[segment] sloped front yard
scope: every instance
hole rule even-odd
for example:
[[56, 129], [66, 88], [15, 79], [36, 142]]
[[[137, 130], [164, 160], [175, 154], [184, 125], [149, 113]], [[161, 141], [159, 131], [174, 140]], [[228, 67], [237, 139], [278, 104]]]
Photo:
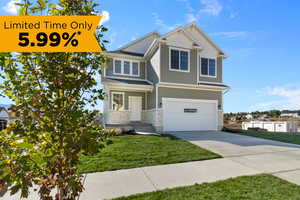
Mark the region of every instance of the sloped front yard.
[[186, 187], [182, 187], [147, 193], [118, 198], [117, 200], [158, 200], [162, 199], [183, 200], [296, 200], [300, 198], [300, 186], [293, 184], [278, 178], [271, 175], [261, 174], [262, 175], [250, 176], [244, 176], [236, 178], [216, 182], [190, 186]]
[[108, 171], [113, 170], [133, 168], [147, 166], [176, 163], [192, 161], [206, 160], [209, 159], [220, 158], [221, 156], [183, 140], [170, 135], [164, 135], [160, 136], [152, 135], [125, 135], [121, 136], [115, 136], [111, 138], [113, 144], [109, 145], [98, 154], [91, 156], [85, 156], [81, 158], [81, 163], [78, 170], [82, 173], [86, 173]]

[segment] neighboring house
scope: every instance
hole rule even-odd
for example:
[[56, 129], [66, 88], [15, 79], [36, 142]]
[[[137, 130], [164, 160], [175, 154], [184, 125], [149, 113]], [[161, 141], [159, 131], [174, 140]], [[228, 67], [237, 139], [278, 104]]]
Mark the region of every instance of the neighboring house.
[[283, 113], [279, 116], [282, 117], [286, 117], [299, 118], [300, 117], [298, 113]]
[[194, 23], [186, 26], [177, 28], [166, 34], [162, 35], [156, 32], [151, 33], [126, 45], [115, 51], [105, 52], [111, 59], [107, 67], [102, 75], [102, 83], [107, 96], [104, 101], [104, 106], [103, 111], [105, 124], [127, 124], [138, 121], [144, 123], [152, 124], [157, 132], [179, 131], [220, 130], [223, 125], [223, 92], [230, 88], [223, 84], [223, 59], [227, 58], [226, 54]]
[[2, 107], [0, 107], [0, 131], [4, 129], [6, 129], [6, 127], [10, 120], [9, 114], [6, 108]]
[[260, 114], [260, 116], [259, 114], [257, 118], [259, 119], [263, 119], [268, 118], [268, 115], [266, 114]]
[[237, 116], [232, 116], [230, 119], [230, 121], [236, 121], [237, 120]]
[[255, 117], [251, 114], [247, 114], [245, 117], [247, 118], [245, 119], [253, 119]]

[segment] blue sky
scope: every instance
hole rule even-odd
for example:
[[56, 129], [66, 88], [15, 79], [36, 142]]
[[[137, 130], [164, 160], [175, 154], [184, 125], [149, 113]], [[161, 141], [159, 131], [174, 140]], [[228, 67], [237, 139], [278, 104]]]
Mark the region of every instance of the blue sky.
[[[225, 112], [232, 112], [277, 109], [300, 109], [300, 66], [299, 62], [300, 52], [298, 48], [300, 44], [299, 38], [300, 34], [300, 0], [290, 0], [285, 2], [270, 0], [149, 0], [145, 1], [137, 0], [104, 0], [97, 2], [101, 3], [99, 10], [105, 13], [106, 22], [104, 24], [110, 29], [106, 36], [111, 42], [107, 48], [113, 50], [151, 31], [157, 31], [164, 33], [179, 25], [184, 25], [192, 21], [196, 22], [230, 57], [224, 61], [224, 83], [231, 86], [231, 90], [224, 96], [224, 104]], [[6, 15], [14, 12], [13, 8], [6, 5], [11, 0], [0, 0], [0, 15]], [[0, 103], [9, 102], [4, 99], [0, 99]]]

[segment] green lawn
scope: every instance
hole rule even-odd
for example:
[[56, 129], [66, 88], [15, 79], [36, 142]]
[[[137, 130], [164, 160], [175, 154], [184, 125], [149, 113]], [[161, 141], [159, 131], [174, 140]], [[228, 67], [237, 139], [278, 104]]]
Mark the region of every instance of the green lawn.
[[221, 156], [192, 144], [188, 142], [169, 135], [158, 136], [152, 135], [125, 135], [121, 136], [115, 136], [111, 138], [113, 144], [109, 145], [98, 154], [91, 156], [83, 156], [81, 159], [81, 163], [78, 170], [82, 173], [86, 173], [106, 171], [112, 170], [132, 168], [165, 164], [176, 163], [191, 161], [212, 159], [221, 157]]
[[118, 198], [115, 200], [300, 200], [300, 186], [293, 184], [278, 178], [271, 175], [261, 174], [262, 175], [250, 176], [245, 176], [212, 183], [208, 183], [197, 185], [168, 189], [160, 191], [141, 194]]
[[224, 129], [224, 131], [237, 134], [251, 136], [256, 137], [273, 140], [278, 141], [295, 144], [299, 144], [300, 146], [300, 134], [281, 133], [277, 133], [261, 131], [246, 130], [234, 129]]

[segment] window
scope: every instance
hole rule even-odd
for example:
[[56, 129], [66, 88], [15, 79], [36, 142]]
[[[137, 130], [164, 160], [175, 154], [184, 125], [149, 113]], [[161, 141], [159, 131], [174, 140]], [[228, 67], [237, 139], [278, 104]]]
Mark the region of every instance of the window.
[[175, 49], [170, 49], [170, 68], [171, 70], [180, 71], [188, 72], [189, 70], [189, 52], [187, 51]]
[[215, 59], [201, 58], [201, 75], [203, 76], [216, 77], [216, 61]]
[[139, 63], [135, 62], [133, 62], [132, 65], [132, 73], [133, 75], [137, 75], [138, 77], [139, 73]]
[[140, 71], [139, 68], [139, 62], [135, 62], [126, 60], [115, 60], [114, 63], [114, 74], [117, 74], [131, 76], [139, 76]]
[[188, 52], [184, 51], [180, 51], [180, 66], [181, 70], [189, 71], [188, 70]]
[[113, 92], [112, 95], [112, 110], [116, 111], [120, 111], [124, 109], [124, 93], [119, 93]]
[[117, 74], [121, 74], [122, 72], [121, 65], [121, 61], [119, 60], [115, 60], [114, 67], [115, 65], [114, 70], [114, 72]]
[[176, 69], [179, 70], [179, 51], [177, 50], [171, 50], [171, 67], [172, 69]]
[[124, 61], [124, 74], [129, 75], [130, 75], [130, 62], [126, 61]]

